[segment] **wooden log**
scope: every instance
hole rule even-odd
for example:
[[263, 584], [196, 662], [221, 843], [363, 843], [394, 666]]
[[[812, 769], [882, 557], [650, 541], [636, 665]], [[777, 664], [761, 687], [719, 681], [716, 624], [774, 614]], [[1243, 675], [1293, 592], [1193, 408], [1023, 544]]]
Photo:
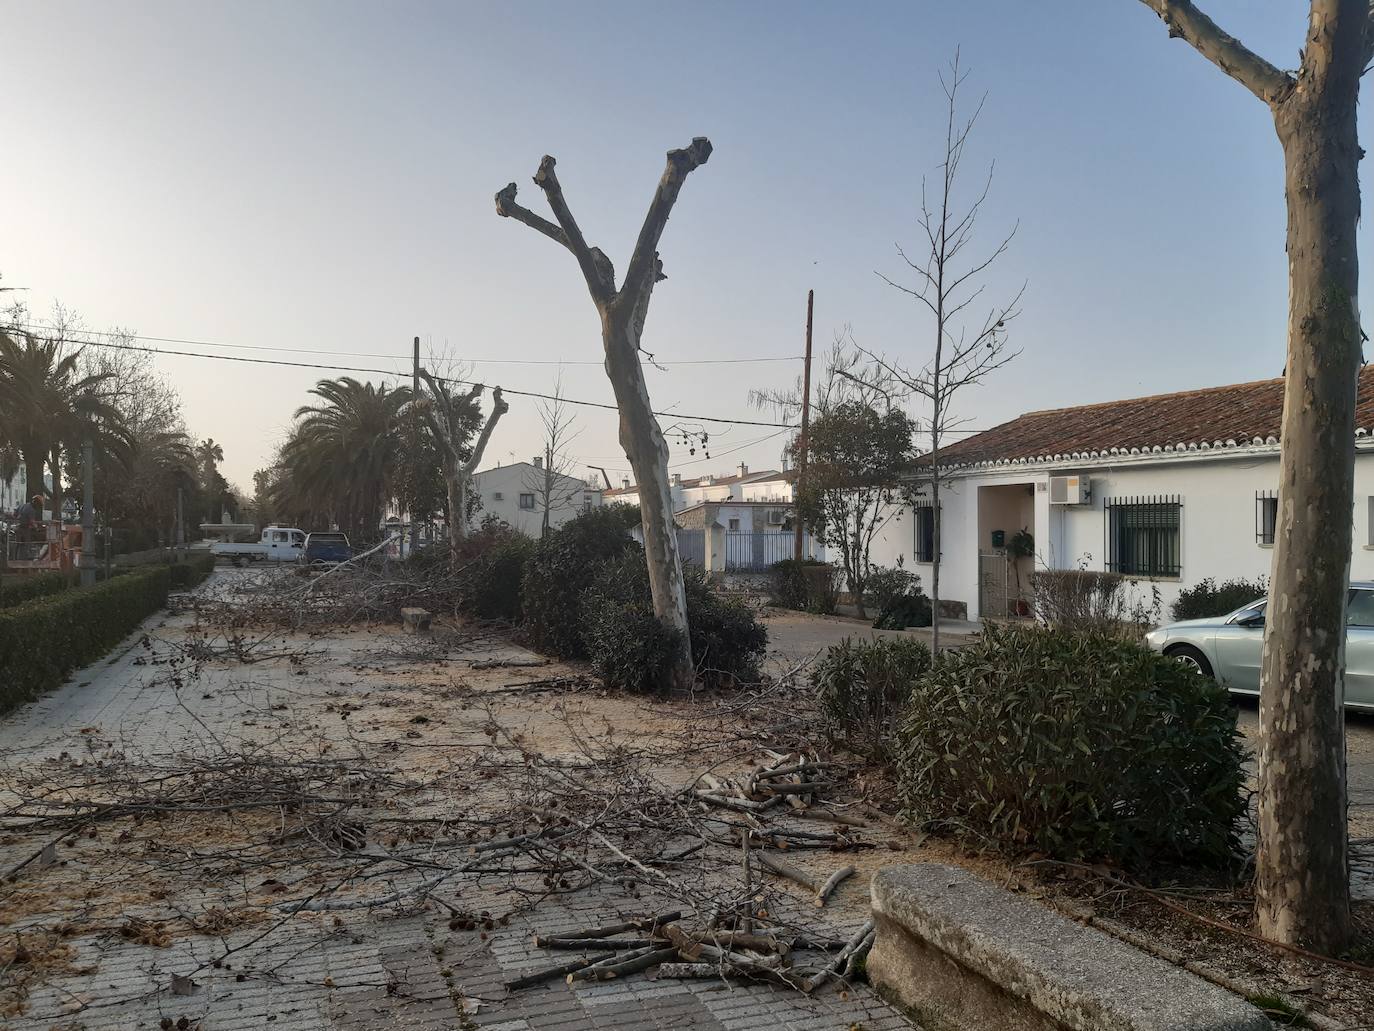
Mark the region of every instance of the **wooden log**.
[[820, 886], [811, 876], [797, 867], [766, 852], [760, 850], [756, 855], [757, 863], [772, 872], [807, 888], [814, 893], [818, 893]]
[[653, 938], [602, 938], [598, 937], [570, 938], [552, 937], [554, 938], [536, 938], [535, 943], [538, 947], [555, 950], [599, 949], [619, 951], [641, 949], [654, 945]]
[[852, 876], [857, 872], [855, 867], [851, 865], [837, 870], [826, 880], [817, 893], [816, 907], [823, 907], [831, 893], [845, 880]]
[[649, 948], [628, 953], [612, 963], [601, 963], [570, 972], [565, 978], [568, 984], [583, 980], [606, 980], [647, 969], [676, 956], [678, 950], [673, 945], [661, 948]]
[[514, 991], [568, 975], [580, 969], [616, 958], [617, 953], [607, 953], [602, 955], [588, 957], [524, 975], [505, 982], [504, 986], [509, 991]]
[[783, 795], [774, 795], [762, 802], [756, 802], [745, 799], [717, 796], [702, 790], [692, 790], [692, 796], [704, 802], [724, 808], [746, 813], [755, 813], [767, 810], [783, 802]]
[[720, 968], [707, 963], [687, 962], [665, 962], [659, 965], [655, 973], [658, 978], [698, 979], [703, 978], [715, 978], [721, 976]]
[[859, 828], [866, 828], [870, 825], [862, 818], [846, 813], [840, 813], [818, 808], [809, 808], [792, 814], [800, 818], [812, 820], [831, 822], [843, 825]]
[[[548, 936], [548, 939], [599, 939], [629, 931], [656, 931], [659, 925], [666, 924], [680, 919], [681, 911], [672, 911], [664, 914], [634, 919], [604, 926], [575, 930]], [[538, 947], [546, 939], [536, 935], [534, 942]]]
[[802, 990], [808, 994], [813, 992], [846, 966], [851, 955], [860, 948], [869, 935], [876, 930], [875, 920], [869, 919], [847, 942], [844, 948], [825, 966], [803, 984]]

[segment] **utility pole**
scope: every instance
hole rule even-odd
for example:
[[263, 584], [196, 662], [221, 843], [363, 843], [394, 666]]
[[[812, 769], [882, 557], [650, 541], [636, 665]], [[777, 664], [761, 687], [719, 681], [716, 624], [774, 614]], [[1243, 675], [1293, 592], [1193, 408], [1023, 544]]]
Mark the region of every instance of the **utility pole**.
[[419, 528], [415, 510], [415, 503], [421, 471], [420, 466], [418, 429], [416, 404], [419, 398], [420, 338], [415, 335], [413, 342], [412, 400], [411, 413], [412, 453], [411, 501], [409, 517], [411, 525], [410, 540], [410, 553], [414, 554], [418, 547]]
[[811, 377], [814, 290], [808, 290], [801, 424], [798, 449], [797, 478], [794, 494], [796, 513], [794, 517], [794, 558], [799, 562], [803, 557], [803, 527], [800, 515], [800, 503], [803, 481], [805, 475], [808, 457], [809, 410]]
[[87, 438], [83, 446], [83, 459], [82, 549], [79, 558], [80, 582], [82, 587], [92, 587], [96, 580], [96, 569], [94, 515], [94, 452], [92, 440]]

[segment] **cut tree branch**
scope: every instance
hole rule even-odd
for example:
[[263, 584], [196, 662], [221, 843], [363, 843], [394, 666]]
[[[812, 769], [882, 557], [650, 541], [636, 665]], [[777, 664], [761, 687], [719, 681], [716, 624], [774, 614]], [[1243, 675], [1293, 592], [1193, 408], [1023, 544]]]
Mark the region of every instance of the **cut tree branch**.
[[1170, 38], [1182, 38], [1201, 54], [1271, 107], [1285, 100], [1295, 86], [1295, 78], [1261, 58], [1221, 28], [1189, 0], [1140, 0], [1156, 13], [1166, 25]]
[[663, 278], [657, 248], [668, 219], [682, 186], [690, 172], [706, 163], [712, 152], [712, 145], [706, 137], [695, 137], [687, 148], [668, 151], [666, 167], [648, 211], [626, 273], [622, 294], [633, 304], [657, 280]]

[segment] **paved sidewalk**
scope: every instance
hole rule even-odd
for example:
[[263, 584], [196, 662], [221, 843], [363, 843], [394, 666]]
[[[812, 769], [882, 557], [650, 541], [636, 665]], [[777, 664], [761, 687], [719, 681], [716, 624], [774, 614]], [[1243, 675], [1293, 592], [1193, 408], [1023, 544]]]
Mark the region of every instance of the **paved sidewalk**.
[[[405, 902], [283, 916], [279, 900], [310, 895], [308, 870], [256, 872], [251, 858], [234, 868], [218, 843], [199, 854], [175, 843], [163, 854], [146, 829], [122, 854], [115, 828], [61, 842], [53, 867], [31, 869], [14, 884], [0, 887], [0, 938], [34, 943], [23, 1013], [0, 1011], [0, 1028], [16, 1031], [94, 1031], [182, 1027], [212, 1031], [287, 1028], [297, 1031], [490, 1028], [501, 1031], [658, 1028], [882, 1030], [913, 1026], [865, 985], [829, 985], [811, 997], [780, 987], [709, 980], [657, 980], [643, 973], [599, 984], [555, 982], [507, 995], [502, 981], [576, 956], [534, 948], [532, 937], [680, 908], [680, 901], [641, 888], [596, 885], [524, 904], [512, 879], [473, 874], [451, 879], [424, 909]], [[474, 709], [470, 727], [458, 723], [467, 697], [452, 711], [438, 708], [437, 664], [405, 657], [412, 642], [389, 630], [281, 638], [280, 648], [310, 648], [318, 660], [206, 664], [195, 676], [170, 661], [190, 617], [155, 616], [106, 659], [78, 673], [62, 688], [0, 721], [0, 802], [10, 804], [21, 775], [93, 764], [146, 764], [180, 754], [240, 748], [329, 747], [361, 756], [379, 744], [388, 716], [419, 747], [456, 747], [478, 733], [480, 709]], [[854, 907], [817, 912], [807, 904], [794, 918], [846, 938], [863, 918]], [[0, 838], [0, 870], [9, 870], [34, 852], [34, 836]], [[442, 906], [510, 915], [507, 924], [465, 929]], [[532, 658], [502, 641], [482, 641], [462, 656]], [[160, 936], [161, 921], [204, 930]], [[280, 883], [281, 896], [267, 896], [264, 876]], [[852, 900], [867, 891], [856, 878], [847, 888]], [[189, 887], [184, 875], [199, 862], [205, 867]], [[412, 752], [444, 763], [447, 751]], [[393, 873], [386, 889], [413, 883]], [[690, 878], [696, 868], [683, 865], [676, 876]], [[421, 738], [432, 729], [441, 746]], [[0, 994], [7, 973], [0, 960]], [[431, 714], [417, 723], [410, 712]]]

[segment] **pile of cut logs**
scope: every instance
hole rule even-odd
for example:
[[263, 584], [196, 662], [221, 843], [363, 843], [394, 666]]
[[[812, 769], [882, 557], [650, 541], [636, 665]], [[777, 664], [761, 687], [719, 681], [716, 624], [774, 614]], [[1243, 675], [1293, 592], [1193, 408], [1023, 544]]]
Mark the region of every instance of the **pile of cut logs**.
[[[669, 913], [533, 939], [538, 948], [581, 951], [583, 957], [507, 981], [506, 988], [512, 991], [562, 978], [568, 983], [609, 980], [652, 969], [657, 978], [695, 978], [736, 977], [770, 981], [810, 993], [833, 979], [849, 979], [871, 947], [876, 933], [872, 919], [846, 940], [694, 927], [682, 922], [682, 912]], [[796, 965], [797, 953], [821, 953], [822, 961]]]

